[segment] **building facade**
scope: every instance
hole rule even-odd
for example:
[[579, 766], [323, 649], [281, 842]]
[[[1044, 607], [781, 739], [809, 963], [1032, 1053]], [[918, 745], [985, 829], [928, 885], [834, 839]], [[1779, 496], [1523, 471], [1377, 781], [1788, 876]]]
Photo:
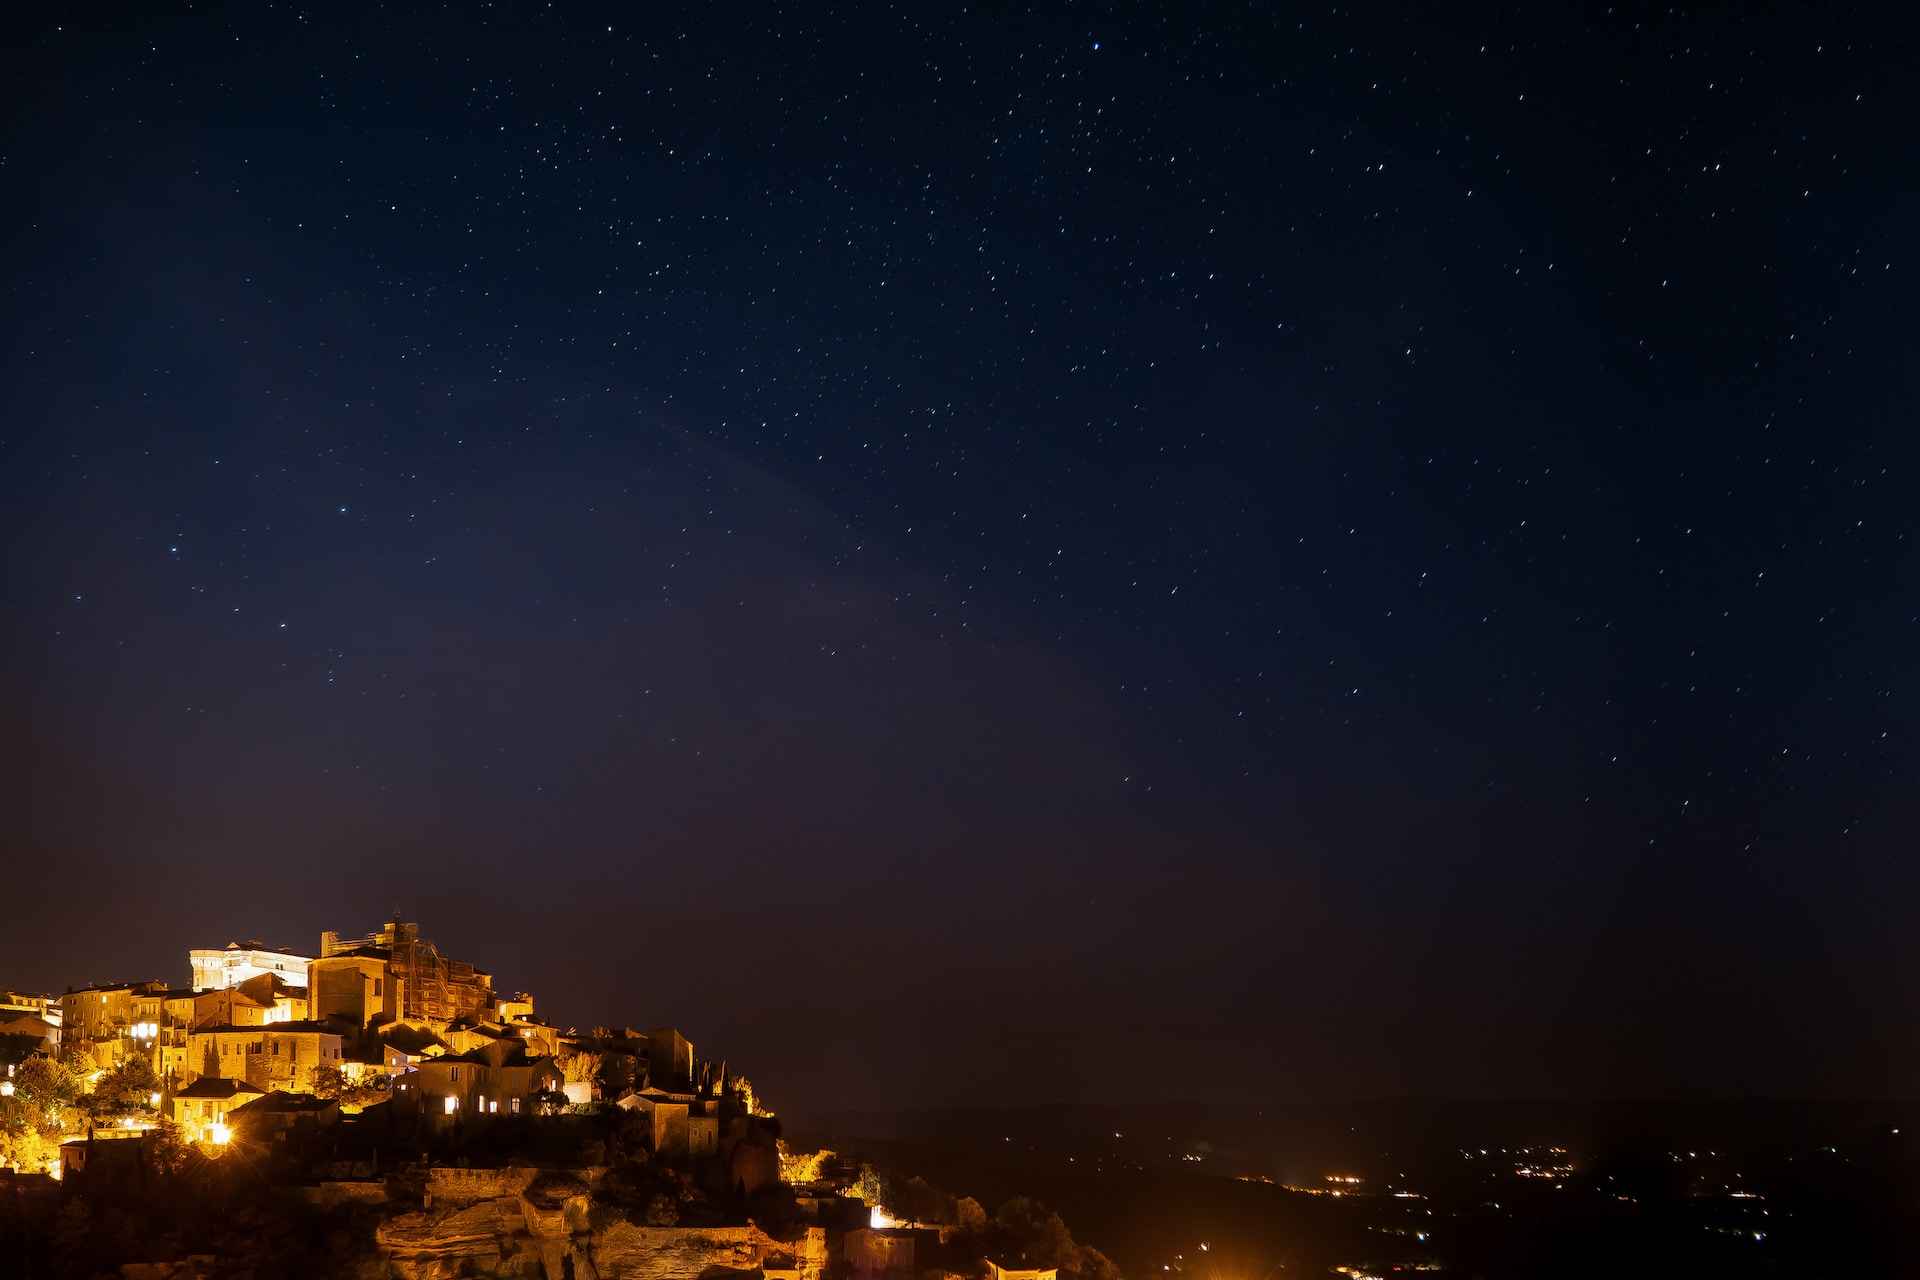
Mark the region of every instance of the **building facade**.
[[77, 1049], [90, 1055], [100, 1069], [110, 1069], [132, 1054], [148, 1055], [161, 1028], [160, 1023], [169, 986], [161, 980], [95, 986], [67, 992], [60, 999], [62, 1049]]
[[694, 1063], [694, 1051], [692, 1043], [676, 1029], [671, 1027], [653, 1027], [645, 1032], [650, 1079], [656, 1085], [668, 1089], [690, 1087], [693, 1081]]
[[223, 949], [191, 949], [189, 955], [193, 990], [202, 991], [233, 987], [264, 974], [273, 974], [291, 986], [307, 986], [307, 968], [312, 958], [281, 949], [268, 949], [256, 939], [245, 942], [231, 942]]
[[233, 1110], [263, 1096], [262, 1090], [242, 1080], [205, 1076], [173, 1094], [166, 1104], [168, 1118], [178, 1125], [188, 1141], [203, 1141], [212, 1136], [215, 1126], [226, 1124]]
[[358, 938], [344, 939], [333, 930], [322, 933], [321, 959], [351, 956], [383, 960], [387, 966], [385, 974], [395, 989], [396, 1017], [444, 1024], [462, 1016], [486, 1016], [495, 1006], [491, 975], [469, 963], [444, 957], [433, 943], [420, 937], [418, 924], [390, 920], [374, 933]]
[[379, 954], [355, 952], [316, 959], [309, 968], [309, 997], [311, 1017], [322, 1020], [340, 1018], [362, 1028], [398, 1020], [403, 1002], [402, 984], [393, 976], [387, 957]]
[[534, 1114], [540, 1093], [561, 1093], [565, 1075], [551, 1058], [529, 1058], [518, 1046], [497, 1042], [471, 1053], [423, 1060], [401, 1081], [395, 1082], [396, 1097], [430, 1117], [516, 1116]]
[[50, 1042], [53, 1052], [58, 1052], [63, 1018], [60, 1002], [57, 998], [46, 995], [8, 990], [0, 990], [0, 1022], [12, 1022], [24, 1019], [37, 1019], [50, 1029]]
[[317, 1070], [323, 1066], [342, 1067], [342, 1036], [326, 1025], [314, 1022], [201, 1028], [190, 1033], [187, 1060], [191, 1071], [200, 1078], [213, 1077], [246, 1082], [263, 1091], [313, 1092]]

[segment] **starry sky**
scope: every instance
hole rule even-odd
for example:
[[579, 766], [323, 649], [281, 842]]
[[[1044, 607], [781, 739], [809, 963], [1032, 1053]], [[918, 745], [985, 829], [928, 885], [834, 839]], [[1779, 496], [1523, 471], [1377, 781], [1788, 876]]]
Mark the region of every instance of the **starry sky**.
[[0, 518], [6, 522], [0, 761], [8, 792], [0, 982], [37, 989], [185, 971], [186, 947], [369, 930], [396, 910], [562, 1022], [676, 1023], [788, 1108], [999, 1100], [1899, 1093], [1915, 1051], [1916, 599], [1913, 275], [1920, 155], [1906, 37], [1833, 10], [1396, 6], [493, 6], [145, 6], [34, 20], [7, 35]]

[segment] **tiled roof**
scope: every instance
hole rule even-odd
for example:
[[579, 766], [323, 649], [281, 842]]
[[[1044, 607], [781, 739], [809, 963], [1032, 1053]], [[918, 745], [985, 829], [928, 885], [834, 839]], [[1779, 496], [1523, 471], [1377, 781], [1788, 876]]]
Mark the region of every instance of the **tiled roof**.
[[264, 1092], [247, 1082], [212, 1076], [203, 1076], [186, 1088], [175, 1092], [174, 1098], [201, 1099], [226, 1099], [244, 1093], [260, 1095]]
[[234, 1109], [234, 1114], [272, 1112], [299, 1112], [324, 1110], [337, 1104], [332, 1100], [320, 1098], [312, 1094], [274, 1091]]

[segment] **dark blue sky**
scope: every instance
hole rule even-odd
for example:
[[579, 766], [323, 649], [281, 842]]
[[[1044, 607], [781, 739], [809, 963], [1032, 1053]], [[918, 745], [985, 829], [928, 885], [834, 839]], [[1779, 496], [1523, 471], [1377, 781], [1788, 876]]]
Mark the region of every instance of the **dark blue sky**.
[[185, 947], [370, 928], [395, 907], [568, 1022], [674, 1020], [792, 1105], [1030, 1097], [1897, 1092], [1916, 1044], [1911, 926], [1916, 602], [1911, 247], [1920, 217], [1905, 35], [1791, 5], [1758, 16], [1181, 7], [617, 10], [507, 5], [473, 14], [218, 8], [16, 29], [5, 58], [4, 677], [10, 899], [0, 981], [38, 988], [184, 969]]

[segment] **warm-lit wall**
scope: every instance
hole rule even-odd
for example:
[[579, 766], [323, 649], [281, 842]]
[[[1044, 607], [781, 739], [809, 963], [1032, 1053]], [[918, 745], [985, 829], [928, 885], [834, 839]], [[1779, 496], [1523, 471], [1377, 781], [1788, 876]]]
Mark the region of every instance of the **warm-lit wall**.
[[291, 985], [306, 986], [309, 957], [260, 949], [192, 949], [188, 956], [196, 991], [232, 987], [262, 974], [275, 974]]
[[267, 1022], [268, 1009], [248, 995], [233, 988], [220, 988], [199, 993], [194, 1000], [193, 1027], [197, 1029], [224, 1026], [257, 1026]]
[[[430, 1117], [449, 1115], [467, 1117], [482, 1114], [503, 1115], [530, 1114], [532, 1095], [542, 1091], [560, 1092], [565, 1081], [561, 1072], [550, 1061], [494, 1067], [484, 1063], [431, 1060], [420, 1063], [406, 1078], [404, 1092]], [[445, 1109], [448, 1098], [455, 1100], [452, 1112]]]
[[215, 1124], [225, 1124], [232, 1109], [262, 1096], [256, 1093], [239, 1093], [227, 1098], [173, 1098], [169, 1105], [169, 1117], [179, 1126], [188, 1141], [200, 1141], [207, 1137], [209, 1129]]
[[242, 1080], [264, 1090], [311, 1092], [316, 1068], [323, 1065], [341, 1065], [341, 1036], [318, 1030], [287, 1030], [276, 1024], [262, 1026], [197, 1031], [189, 1037], [188, 1066], [192, 1075], [215, 1075], [227, 1079]]
[[311, 1017], [320, 1021], [336, 1016], [349, 1017], [356, 1025], [364, 1027], [377, 1020], [385, 1020], [395, 1016], [400, 1005], [401, 984], [391, 977], [387, 962], [377, 957], [359, 956], [333, 956], [314, 961], [309, 967], [309, 988], [308, 1001]]

